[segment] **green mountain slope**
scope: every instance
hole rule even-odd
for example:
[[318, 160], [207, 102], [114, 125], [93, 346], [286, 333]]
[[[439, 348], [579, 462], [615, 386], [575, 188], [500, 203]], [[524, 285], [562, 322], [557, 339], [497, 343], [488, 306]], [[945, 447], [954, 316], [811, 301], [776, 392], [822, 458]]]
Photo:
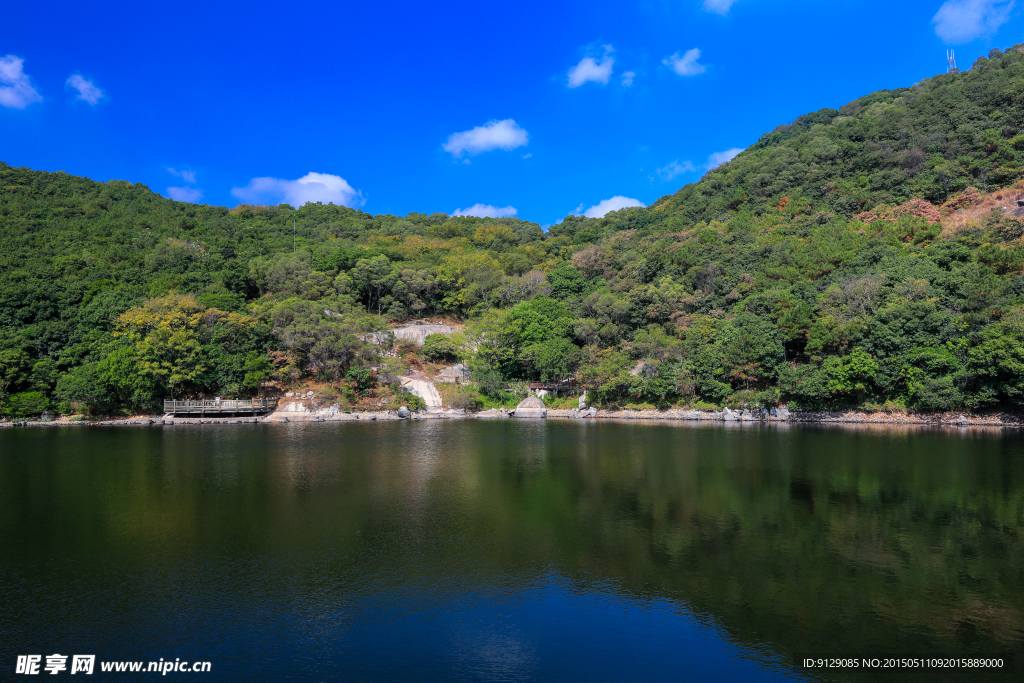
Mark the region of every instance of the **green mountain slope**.
[[795, 200], [789, 212], [821, 210], [848, 217], [881, 204], [899, 204], [918, 196], [938, 205], [970, 186], [985, 190], [1007, 186], [1019, 180], [1024, 166], [1024, 52], [1020, 44], [1004, 51], [992, 50], [988, 58], [979, 58], [968, 72], [934, 76], [911, 87], [874, 92], [836, 109], [823, 109], [776, 128], [730, 162], [710, 171], [703, 179], [653, 203], [645, 218], [633, 217], [633, 223], [654, 223], [672, 229], [745, 211], [760, 214], [775, 208], [784, 197]]
[[[42, 412], [153, 410], [164, 397], [255, 393], [272, 380], [281, 385], [315, 381], [330, 399], [356, 405], [402, 400], [393, 378], [413, 367], [463, 357], [470, 361], [478, 384], [452, 399], [466, 405], [515, 400], [521, 381], [577, 378], [602, 404], [698, 404], [898, 407], [943, 410], [1015, 404], [1024, 390], [1024, 221], [1006, 212], [1024, 186], [1024, 53], [1016, 48], [979, 60], [969, 72], [936, 76], [910, 88], [874, 93], [834, 110], [825, 109], [778, 128], [727, 164], [647, 208], [624, 209], [597, 220], [570, 216], [544, 234], [538, 225], [515, 219], [452, 218], [445, 215], [376, 216], [332, 205], [221, 208], [168, 201], [143, 186], [0, 166], [0, 411], [12, 417]], [[369, 334], [409, 317], [441, 316], [468, 320], [465, 336], [420, 350], [369, 344]]]

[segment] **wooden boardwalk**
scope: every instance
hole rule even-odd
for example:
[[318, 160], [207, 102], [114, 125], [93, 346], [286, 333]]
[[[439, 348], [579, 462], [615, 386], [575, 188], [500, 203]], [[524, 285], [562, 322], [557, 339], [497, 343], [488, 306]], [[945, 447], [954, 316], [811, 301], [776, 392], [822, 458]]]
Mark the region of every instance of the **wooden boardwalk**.
[[164, 401], [164, 413], [171, 415], [192, 415], [225, 416], [254, 415], [273, 411], [277, 404], [277, 399], [253, 399], [251, 400], [214, 400]]

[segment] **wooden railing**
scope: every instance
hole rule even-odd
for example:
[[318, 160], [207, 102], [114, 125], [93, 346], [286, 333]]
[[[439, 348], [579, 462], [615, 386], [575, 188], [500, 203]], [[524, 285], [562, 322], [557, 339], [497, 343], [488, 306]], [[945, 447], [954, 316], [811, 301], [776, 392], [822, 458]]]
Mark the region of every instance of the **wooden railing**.
[[164, 412], [169, 414], [188, 413], [210, 414], [215, 413], [250, 413], [270, 411], [276, 407], [277, 399], [264, 399], [238, 400], [194, 400], [180, 401], [164, 400]]

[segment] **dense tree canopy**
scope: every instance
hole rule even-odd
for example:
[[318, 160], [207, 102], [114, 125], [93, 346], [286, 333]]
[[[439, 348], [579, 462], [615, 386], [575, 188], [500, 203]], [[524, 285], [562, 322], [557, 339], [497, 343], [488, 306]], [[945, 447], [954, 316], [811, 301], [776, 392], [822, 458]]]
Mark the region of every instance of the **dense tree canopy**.
[[269, 381], [334, 383], [357, 396], [406, 369], [386, 330], [391, 323], [433, 315], [468, 322], [464, 337], [432, 340], [423, 357], [438, 361], [468, 360], [483, 393], [498, 396], [508, 382], [577, 379], [602, 403], [794, 404], [807, 407], [887, 405], [934, 410], [977, 408], [1024, 401], [1024, 220], [1012, 214], [1024, 167], [1024, 52], [1013, 48], [980, 60], [968, 72], [936, 76], [908, 88], [877, 92], [835, 109], [824, 109], [773, 130], [739, 156], [650, 207], [629, 208], [598, 218], [570, 216], [546, 231], [524, 220], [451, 217], [444, 214], [374, 215], [335, 205], [218, 207], [175, 202], [127, 181], [97, 181], [0, 165], [0, 411], [11, 416], [42, 412], [153, 410], [164, 397], [256, 393]]

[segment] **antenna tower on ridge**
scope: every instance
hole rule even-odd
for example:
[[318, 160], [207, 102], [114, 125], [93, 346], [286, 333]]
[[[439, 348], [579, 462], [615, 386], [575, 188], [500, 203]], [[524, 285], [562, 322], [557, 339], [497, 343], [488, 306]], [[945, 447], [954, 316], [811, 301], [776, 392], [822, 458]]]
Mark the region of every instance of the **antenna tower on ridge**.
[[947, 73], [958, 73], [959, 71], [956, 65], [955, 59], [954, 50], [950, 49], [951, 50], [947, 50], [947, 61], [948, 65], [947, 69]]

